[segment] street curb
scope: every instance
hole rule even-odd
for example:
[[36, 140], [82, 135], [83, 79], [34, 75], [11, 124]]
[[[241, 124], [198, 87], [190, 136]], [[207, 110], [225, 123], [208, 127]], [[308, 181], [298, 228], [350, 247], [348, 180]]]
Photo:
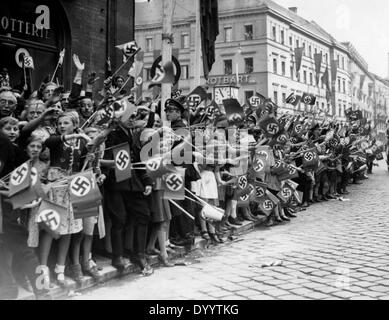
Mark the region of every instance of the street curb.
[[[102, 276], [99, 282], [88, 276], [84, 276], [83, 280], [79, 285], [73, 280], [67, 277], [66, 278], [68, 285], [66, 289], [56, 286], [48, 291], [52, 299], [65, 299], [69, 297], [69, 293], [73, 291], [79, 292], [94, 287], [103, 285], [106, 282], [113, 279], [119, 278], [133, 274], [139, 274], [139, 268], [132, 264], [126, 271], [122, 272], [119, 271], [111, 265], [111, 261], [109, 258], [101, 257], [97, 257], [96, 263], [104, 269], [100, 272]], [[189, 248], [175, 248], [176, 253], [169, 255], [171, 260], [182, 258], [195, 250], [206, 250], [211, 244], [211, 242], [200, 237], [196, 237], [194, 245]], [[233, 227], [233, 229], [226, 233], [227, 237], [240, 235], [251, 232], [257, 227], [263, 225], [263, 220], [253, 222], [249, 221], [244, 221], [242, 226]], [[17, 300], [35, 300], [34, 294], [19, 287], [19, 295]], [[157, 256], [149, 256], [148, 259], [149, 264], [154, 267], [158, 267], [160, 263]]]

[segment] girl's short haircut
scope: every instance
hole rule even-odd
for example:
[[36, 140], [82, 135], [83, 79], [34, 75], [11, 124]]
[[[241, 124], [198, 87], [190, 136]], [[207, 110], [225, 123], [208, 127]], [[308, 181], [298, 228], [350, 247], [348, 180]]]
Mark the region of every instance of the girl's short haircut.
[[60, 118], [65, 117], [69, 117], [73, 123], [73, 125], [77, 128], [79, 127], [80, 123], [80, 119], [78, 113], [75, 111], [67, 111], [62, 113], [58, 116], [57, 120], [58, 122]]
[[7, 125], [11, 125], [18, 126], [19, 122], [19, 120], [13, 117], [9, 116], [7, 117], [3, 117], [5, 118], [0, 119], [0, 130], [4, 128]]
[[43, 147], [43, 143], [44, 144], [41, 138], [37, 136], [33, 135], [32, 135], [26, 140], [26, 144], [24, 145], [28, 146], [31, 143], [37, 141], [41, 143]]

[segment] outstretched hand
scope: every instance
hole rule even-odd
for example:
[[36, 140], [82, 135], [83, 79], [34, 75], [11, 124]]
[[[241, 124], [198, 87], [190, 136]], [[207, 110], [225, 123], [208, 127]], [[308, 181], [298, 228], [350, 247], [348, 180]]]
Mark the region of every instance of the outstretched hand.
[[73, 54], [73, 61], [78, 71], [83, 71], [85, 68], [85, 63], [81, 63], [78, 56], [79, 55]]

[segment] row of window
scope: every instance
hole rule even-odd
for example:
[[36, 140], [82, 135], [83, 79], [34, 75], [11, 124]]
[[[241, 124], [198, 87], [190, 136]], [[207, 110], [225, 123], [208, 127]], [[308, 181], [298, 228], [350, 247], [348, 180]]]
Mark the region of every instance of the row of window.
[[[243, 39], [246, 40], [252, 40], [253, 38], [253, 26], [252, 24], [248, 24], [244, 26], [244, 30]], [[224, 27], [224, 42], [232, 42], [232, 27], [228, 26]]]
[[[278, 42], [284, 45], [285, 45], [285, 30], [281, 29], [279, 33], [279, 37], [277, 37], [277, 30], [276, 26], [272, 26], [272, 40], [276, 42]], [[308, 45], [307, 47], [305, 41], [302, 41], [301, 45], [304, 47], [303, 55], [310, 58], [313, 58], [313, 54], [312, 45]], [[346, 61], [345, 57], [342, 57], [338, 54], [337, 53], [338, 68], [345, 70], [346, 70]], [[293, 47], [293, 37], [291, 34], [289, 37], [289, 45], [292, 49]], [[323, 55], [323, 62], [324, 60], [328, 65], [328, 52]], [[295, 39], [295, 48], [300, 47], [300, 41], [299, 39]], [[314, 47], [314, 53], [316, 54], [318, 53], [318, 49]], [[319, 52], [323, 54], [322, 50]]]
[[[181, 44], [180, 48], [183, 49], [189, 48], [190, 46], [190, 41], [189, 34], [187, 33], [182, 33], [181, 36]], [[146, 52], [150, 52], [154, 50], [154, 38], [150, 36], [149, 36], [147, 37], [146, 38], [146, 43], [145, 50]]]
[[[244, 58], [244, 73], [246, 73], [246, 74], [254, 72], [254, 68], [253, 61], [254, 61], [252, 57], [247, 57], [249, 58]], [[224, 61], [223, 59], [224, 69], [224, 74], [229, 75], [233, 73], [232, 60], [233, 59], [225, 59]]]

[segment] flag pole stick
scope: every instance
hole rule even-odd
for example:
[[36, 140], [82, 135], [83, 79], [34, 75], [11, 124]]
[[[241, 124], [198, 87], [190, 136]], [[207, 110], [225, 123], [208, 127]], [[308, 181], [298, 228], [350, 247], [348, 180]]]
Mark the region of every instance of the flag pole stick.
[[200, 15], [200, 0], [195, 0], [195, 12], [196, 16], [195, 33], [195, 60], [194, 81], [194, 87], [200, 86], [201, 84], [201, 69], [202, 65], [201, 60], [201, 36]]
[[171, 199], [169, 199], [170, 204], [171, 203], [179, 209], [186, 215], [191, 219], [194, 220], [196, 219], [184, 209], [180, 206], [174, 201]]
[[[161, 65], [165, 65], [169, 61], [172, 59], [172, 34], [173, 12], [173, 0], [163, 0], [162, 5], [162, 57]], [[166, 114], [164, 110], [164, 106], [167, 99], [171, 98], [171, 83], [161, 83], [161, 121], [166, 123]]]
[[53, 74], [50, 82], [53, 82], [57, 71], [60, 63], [59, 62], [61, 61], [58, 60], [56, 67]]

